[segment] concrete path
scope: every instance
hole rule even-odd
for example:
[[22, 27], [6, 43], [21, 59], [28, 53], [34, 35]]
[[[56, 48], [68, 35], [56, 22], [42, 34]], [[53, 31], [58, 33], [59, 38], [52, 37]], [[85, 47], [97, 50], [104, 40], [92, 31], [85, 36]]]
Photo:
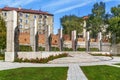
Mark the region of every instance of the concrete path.
[[74, 65], [70, 65], [69, 67], [67, 80], [88, 80], [86, 76], [84, 74], [80, 68], [81, 67], [77, 64], [72, 64]]

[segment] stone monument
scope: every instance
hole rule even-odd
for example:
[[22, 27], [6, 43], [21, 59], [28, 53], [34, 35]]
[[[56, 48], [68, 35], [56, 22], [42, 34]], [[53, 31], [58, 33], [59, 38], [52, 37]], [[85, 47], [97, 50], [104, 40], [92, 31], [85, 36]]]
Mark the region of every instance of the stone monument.
[[58, 29], [59, 41], [59, 46], [58, 44], [60, 51], [62, 51], [63, 45], [62, 33], [62, 29]]
[[87, 52], [90, 51], [90, 34], [88, 30], [86, 33], [86, 50]]
[[33, 22], [35, 23], [32, 23], [32, 25], [30, 29], [30, 43], [33, 51], [36, 52], [38, 48], [38, 36], [37, 25], [37, 21], [36, 18]]
[[72, 37], [71, 35], [72, 39], [72, 47], [73, 51], [76, 51], [76, 44], [77, 46], [76, 41], [76, 30], [72, 31]]
[[98, 47], [99, 51], [102, 51], [102, 33], [100, 31], [98, 34]]
[[19, 42], [15, 40], [19, 40], [15, 37], [16, 35], [15, 31], [16, 32], [18, 31], [16, 31], [18, 27], [17, 24], [17, 12], [13, 10], [14, 11], [9, 11], [7, 15], [8, 16], [9, 16], [6, 21], [7, 33], [7, 43], [6, 41], [7, 45], [5, 46], [7, 46], [5, 54], [5, 61], [13, 62], [15, 59], [17, 52], [16, 51], [17, 49], [15, 48], [19, 48], [16, 46], [19, 45], [15, 42]]
[[51, 36], [50, 29], [50, 25], [48, 26], [46, 26], [45, 37], [45, 51], [50, 51], [51, 49]]

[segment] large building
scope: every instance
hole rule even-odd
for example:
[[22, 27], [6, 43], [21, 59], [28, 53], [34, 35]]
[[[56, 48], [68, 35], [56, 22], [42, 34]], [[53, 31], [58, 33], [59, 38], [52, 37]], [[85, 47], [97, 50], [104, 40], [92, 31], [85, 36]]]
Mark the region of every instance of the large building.
[[33, 25], [36, 18], [37, 25], [37, 29], [39, 34], [44, 34], [45, 32], [46, 26], [50, 26], [51, 30], [50, 29], [51, 32], [49, 33], [53, 33], [53, 14], [47, 13], [49, 12], [44, 12], [40, 10], [25, 9], [21, 8], [22, 7], [17, 8], [11, 7], [5, 7], [3, 8], [0, 9], [0, 14], [6, 21], [8, 16], [9, 17], [8, 15], [7, 17], [7, 15], [9, 11], [13, 11], [13, 10], [17, 11], [17, 13], [18, 19], [17, 17], [18, 21], [18, 25], [20, 30], [20, 32], [25, 33], [27, 32], [28, 34], [30, 31], [30, 29]]

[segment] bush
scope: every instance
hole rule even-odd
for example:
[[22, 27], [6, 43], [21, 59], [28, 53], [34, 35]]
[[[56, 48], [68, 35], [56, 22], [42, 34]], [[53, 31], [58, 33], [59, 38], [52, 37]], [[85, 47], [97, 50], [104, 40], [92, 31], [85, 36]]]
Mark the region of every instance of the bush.
[[99, 49], [97, 48], [90, 48], [90, 51], [99, 51]]
[[30, 46], [24, 45], [20, 45], [19, 47], [19, 51], [32, 51], [32, 47]]
[[77, 51], [86, 51], [86, 48], [78, 48]]
[[59, 51], [59, 48], [57, 47], [51, 47], [51, 51]]
[[73, 51], [73, 49], [71, 48], [65, 48], [67, 47], [63, 48], [63, 51]]
[[40, 46], [38, 49], [38, 51], [45, 51], [45, 48]]
[[65, 57], [69, 56], [68, 55], [67, 53], [62, 53], [64, 54], [60, 54], [55, 56], [49, 56], [48, 58], [44, 58], [38, 59], [40, 58], [33, 59], [29, 59], [31, 60], [28, 59], [26, 59], [20, 58], [21, 59], [17, 58], [15, 60], [15, 62], [25, 62], [38, 63], [46, 63], [51, 60], [58, 58]]

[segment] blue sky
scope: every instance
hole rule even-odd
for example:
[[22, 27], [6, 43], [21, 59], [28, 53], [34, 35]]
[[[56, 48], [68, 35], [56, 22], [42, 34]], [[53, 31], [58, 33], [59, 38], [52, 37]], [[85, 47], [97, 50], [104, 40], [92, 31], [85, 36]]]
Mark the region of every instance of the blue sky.
[[110, 13], [110, 8], [114, 6], [118, 6], [116, 5], [120, 4], [120, 0], [0, 0], [0, 7], [3, 7], [7, 5], [8, 6], [14, 7], [18, 7], [21, 6], [23, 8], [28, 8], [28, 9], [30, 8], [39, 10], [40, 9], [44, 11], [46, 11], [50, 13], [54, 14], [54, 33], [57, 33], [57, 31], [60, 26], [60, 18], [65, 15], [75, 14], [76, 15], [81, 17], [87, 15], [91, 13], [91, 9], [92, 9], [94, 3], [102, 1], [106, 3], [106, 13]]

